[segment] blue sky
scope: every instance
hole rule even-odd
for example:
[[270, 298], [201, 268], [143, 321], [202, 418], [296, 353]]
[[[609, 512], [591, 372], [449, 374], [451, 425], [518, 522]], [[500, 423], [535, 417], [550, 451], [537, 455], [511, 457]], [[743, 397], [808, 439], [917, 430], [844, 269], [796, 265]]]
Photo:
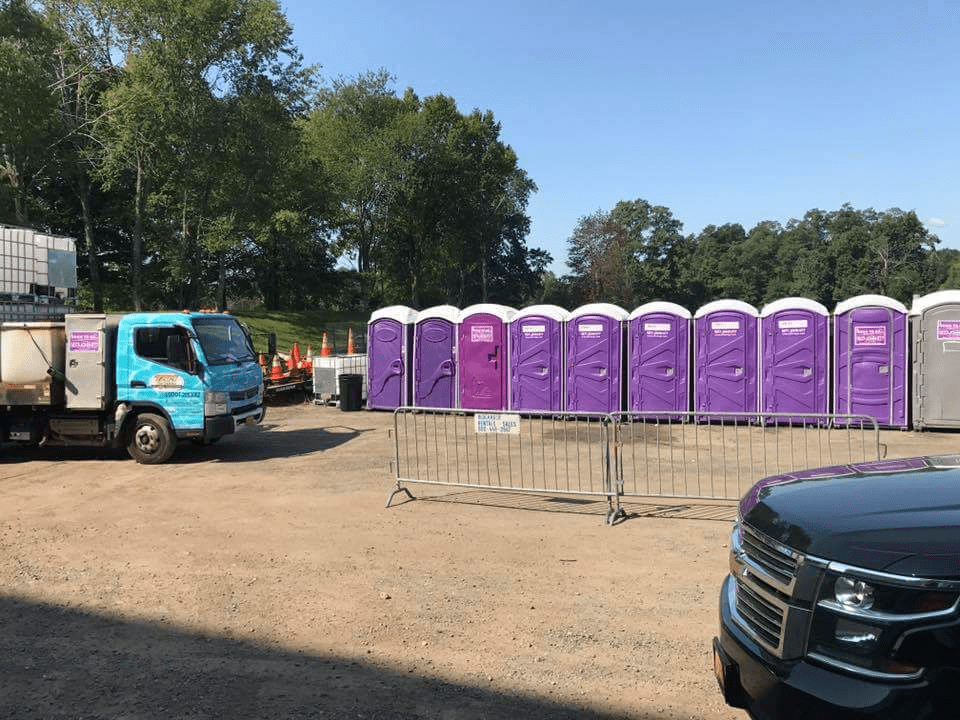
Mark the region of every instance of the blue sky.
[[528, 208], [533, 223], [528, 244], [551, 252], [556, 274], [564, 274], [567, 241], [579, 217], [636, 197], [669, 207], [690, 234], [708, 225], [738, 222], [748, 230], [761, 220], [789, 221], [812, 209], [835, 210], [847, 201], [857, 208], [914, 210], [945, 247], [960, 248], [960, 4], [947, 0], [834, 0], [702, 2], [698, 0], [664, 2], [487, 0], [481, 3], [281, 0], [306, 63], [319, 64], [325, 80], [384, 67], [395, 76], [398, 93], [411, 86], [422, 98], [440, 92], [455, 98], [461, 111], [491, 110], [502, 125], [502, 138], [516, 150], [521, 164], [539, 187]]

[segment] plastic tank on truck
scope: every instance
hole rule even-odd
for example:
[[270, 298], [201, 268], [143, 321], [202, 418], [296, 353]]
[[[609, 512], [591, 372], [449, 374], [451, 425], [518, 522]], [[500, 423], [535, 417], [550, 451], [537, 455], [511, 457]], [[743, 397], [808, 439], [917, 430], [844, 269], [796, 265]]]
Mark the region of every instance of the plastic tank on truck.
[[222, 314], [166, 312], [119, 315], [69, 314], [62, 323], [4, 323], [1, 364], [6, 371], [0, 379], [0, 437], [6, 442], [124, 447], [140, 463], [160, 463], [170, 458], [181, 439], [207, 444], [235, 431], [240, 425], [259, 422], [263, 416], [263, 378], [247, 332], [234, 317]]

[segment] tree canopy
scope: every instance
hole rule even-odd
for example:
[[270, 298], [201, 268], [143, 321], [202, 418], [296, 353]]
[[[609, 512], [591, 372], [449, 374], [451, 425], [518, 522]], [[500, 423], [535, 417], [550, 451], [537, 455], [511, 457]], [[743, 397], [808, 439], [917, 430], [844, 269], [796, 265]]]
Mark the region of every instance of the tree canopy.
[[785, 295], [804, 295], [829, 304], [854, 294], [874, 291], [902, 299], [960, 280], [960, 252], [936, 249], [937, 240], [910, 210], [812, 209], [785, 224], [765, 220], [748, 231], [739, 224], [712, 225], [689, 235], [669, 208], [639, 198], [582, 216], [568, 239], [570, 274], [557, 278], [547, 270], [553, 258], [526, 242], [532, 225], [527, 206], [538, 188], [502, 135], [502, 127], [491, 110], [462, 111], [448, 94], [420, 97], [411, 87], [399, 93], [385, 69], [321, 82], [317, 68], [305, 65], [278, 0], [0, 0], [0, 221], [78, 238], [81, 307], [92, 309], [254, 304], [271, 309], [370, 309], [379, 305], [496, 302], [517, 306], [548, 300], [571, 306], [588, 301], [613, 301], [627, 307], [659, 297], [692, 307], [718, 297], [735, 297], [758, 305]]

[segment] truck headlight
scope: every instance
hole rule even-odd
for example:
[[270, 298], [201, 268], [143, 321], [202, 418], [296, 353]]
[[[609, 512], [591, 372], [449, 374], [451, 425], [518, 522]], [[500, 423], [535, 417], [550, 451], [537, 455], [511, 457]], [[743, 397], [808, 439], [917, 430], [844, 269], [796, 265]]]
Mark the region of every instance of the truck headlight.
[[228, 414], [229, 409], [228, 402], [228, 393], [221, 391], [206, 390], [204, 394], [204, 415], [208, 417]]
[[813, 658], [870, 676], [898, 677], [909, 678], [918, 676], [924, 664], [922, 651], [924, 628], [942, 623], [944, 616], [955, 614], [959, 593], [924, 586], [911, 578], [900, 578], [843, 567], [830, 574], [823, 582], [812, 620], [808, 652]]
[[856, 610], [866, 610], [872, 607], [874, 600], [874, 588], [862, 580], [842, 575], [834, 582], [834, 594], [836, 602], [845, 608]]

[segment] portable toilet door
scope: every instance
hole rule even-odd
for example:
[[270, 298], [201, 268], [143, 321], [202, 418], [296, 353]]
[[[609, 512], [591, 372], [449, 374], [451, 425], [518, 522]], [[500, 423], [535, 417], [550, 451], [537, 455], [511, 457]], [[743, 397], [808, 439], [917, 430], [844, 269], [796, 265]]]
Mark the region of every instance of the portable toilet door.
[[568, 311], [555, 305], [532, 305], [518, 312], [510, 322], [510, 377], [511, 397], [510, 410], [555, 412], [563, 410], [563, 376], [564, 372], [563, 333], [565, 325], [570, 315]]
[[690, 336], [691, 313], [681, 306], [670, 302], [656, 301], [641, 305], [629, 315], [628, 388], [628, 410], [638, 412], [658, 411], [683, 412], [690, 410], [689, 375], [691, 341]]
[[960, 395], [957, 391], [958, 378], [960, 378], [960, 290], [942, 290], [915, 299], [909, 313], [913, 338], [913, 416], [915, 429], [960, 427]]
[[[901, 302], [885, 296], [870, 294], [857, 296], [838, 303], [834, 310], [834, 333], [833, 412], [838, 415], [872, 416], [881, 427], [907, 428], [908, 356], [907, 309]], [[842, 417], [835, 422], [843, 423]]]
[[418, 312], [415, 326], [413, 374], [414, 392], [414, 405], [418, 407], [456, 408], [456, 381], [457, 369], [456, 356], [457, 324], [460, 309], [449, 305], [441, 305]]
[[622, 372], [624, 346], [624, 325], [630, 314], [614, 304], [597, 303], [583, 306], [572, 312], [566, 327], [566, 410], [572, 412], [597, 413], [613, 413], [622, 410], [623, 383]]
[[410, 403], [410, 373], [407, 363], [412, 354], [413, 328], [417, 315], [416, 311], [408, 307], [399, 305], [378, 309], [372, 313], [367, 326], [367, 378], [367, 409], [383, 409], [392, 410]]
[[717, 300], [701, 307], [694, 315], [695, 332], [694, 345], [695, 407], [698, 412], [726, 413], [745, 412], [754, 417], [758, 409], [758, 362], [757, 311], [751, 304], [735, 300]]
[[459, 388], [459, 407], [463, 409], [486, 410], [506, 410], [508, 406], [508, 323], [515, 313], [513, 309], [500, 305], [485, 303], [471, 306], [462, 310], [459, 316], [457, 345]]
[[791, 413], [791, 417], [781, 418], [787, 422], [825, 423], [829, 407], [829, 311], [820, 303], [805, 298], [789, 297], [765, 305], [760, 312], [760, 411], [780, 414]]

